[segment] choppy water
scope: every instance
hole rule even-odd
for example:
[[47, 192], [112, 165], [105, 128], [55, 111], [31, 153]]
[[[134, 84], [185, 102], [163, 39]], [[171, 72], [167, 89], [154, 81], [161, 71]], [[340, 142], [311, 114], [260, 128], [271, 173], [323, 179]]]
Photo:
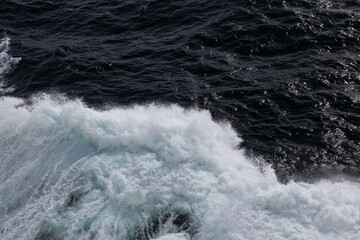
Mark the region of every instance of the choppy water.
[[357, 239], [360, 233], [360, 193], [359, 186], [360, 142], [360, 94], [360, 1], [196, 1], [21, 1], [7, 0], [0, 3], [0, 132], [0, 239], [322, 239]]

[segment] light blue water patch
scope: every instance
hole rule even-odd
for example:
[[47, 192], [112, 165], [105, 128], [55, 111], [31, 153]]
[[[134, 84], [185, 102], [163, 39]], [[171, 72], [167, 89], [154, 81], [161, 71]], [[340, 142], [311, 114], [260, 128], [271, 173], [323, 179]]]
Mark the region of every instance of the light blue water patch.
[[5, 97], [0, 102], [0, 153], [0, 239], [340, 239], [357, 239], [360, 232], [360, 191], [358, 183], [346, 180], [338, 181], [323, 180], [315, 184], [297, 183], [292, 182], [286, 185], [279, 184], [272, 170], [268, 169], [262, 174], [245, 157], [243, 151], [236, 148], [241, 140], [228, 123], [215, 123], [207, 111], [185, 110], [177, 106], [134, 106], [130, 108], [115, 108], [108, 111], [96, 111], [85, 106], [79, 101], [66, 101], [61, 103], [46, 95], [31, 107], [25, 107], [20, 99]]

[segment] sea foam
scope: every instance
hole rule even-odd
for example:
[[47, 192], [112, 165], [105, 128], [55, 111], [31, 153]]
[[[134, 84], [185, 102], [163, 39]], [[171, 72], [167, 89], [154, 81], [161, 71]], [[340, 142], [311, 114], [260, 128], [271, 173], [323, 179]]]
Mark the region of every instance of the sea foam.
[[213, 122], [209, 111], [186, 110], [176, 105], [163, 106], [151, 105], [97, 111], [87, 107], [79, 101], [59, 101], [47, 94], [30, 106], [26, 106], [21, 99], [5, 97], [0, 100], [0, 192], [0, 239], [354, 239], [358, 239], [360, 232], [360, 183], [348, 180], [322, 180], [314, 184], [291, 182], [286, 185], [280, 184], [271, 168], [261, 172], [245, 157], [243, 150], [237, 148], [241, 140], [228, 123]]
[[7, 86], [5, 79], [5, 74], [6, 74], [11, 71], [11, 70], [15, 64], [16, 65], [21, 59], [22, 58], [15, 58], [11, 56], [8, 52], [10, 49], [10, 38], [7, 37], [0, 39], [0, 94], [13, 91], [12, 87]]

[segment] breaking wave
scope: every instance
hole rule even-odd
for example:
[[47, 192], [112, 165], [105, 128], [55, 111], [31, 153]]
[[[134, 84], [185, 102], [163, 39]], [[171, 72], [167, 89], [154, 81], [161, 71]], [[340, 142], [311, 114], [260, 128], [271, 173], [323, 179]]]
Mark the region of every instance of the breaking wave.
[[358, 182], [349, 180], [322, 180], [314, 184], [291, 182], [286, 185], [280, 184], [271, 168], [260, 172], [237, 147], [241, 140], [228, 123], [218, 123], [213, 121], [209, 112], [197, 110], [187, 110], [175, 105], [166, 106], [148, 105], [98, 111], [87, 107], [80, 101], [71, 101], [44, 95], [29, 107], [19, 98], [5, 97], [0, 101], [0, 153], [0, 239], [7, 239], [290, 239], [357, 239], [360, 231], [360, 190]]

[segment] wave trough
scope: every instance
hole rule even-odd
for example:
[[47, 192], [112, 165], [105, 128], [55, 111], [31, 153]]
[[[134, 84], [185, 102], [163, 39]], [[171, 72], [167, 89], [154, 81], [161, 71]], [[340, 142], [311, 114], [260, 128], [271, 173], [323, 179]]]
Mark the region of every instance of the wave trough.
[[97, 111], [83, 105], [81, 101], [57, 100], [52, 96], [45, 95], [30, 107], [18, 98], [4, 97], [0, 102], [0, 152], [0, 239], [311, 239], [357, 239], [360, 231], [360, 192], [359, 183], [348, 180], [322, 180], [314, 184], [290, 182], [286, 185], [279, 184], [272, 170], [268, 169], [261, 173], [245, 156], [243, 152], [236, 147], [241, 140], [228, 123], [213, 122], [209, 111], [187, 110], [175, 105], [165, 106], [148, 105]]

